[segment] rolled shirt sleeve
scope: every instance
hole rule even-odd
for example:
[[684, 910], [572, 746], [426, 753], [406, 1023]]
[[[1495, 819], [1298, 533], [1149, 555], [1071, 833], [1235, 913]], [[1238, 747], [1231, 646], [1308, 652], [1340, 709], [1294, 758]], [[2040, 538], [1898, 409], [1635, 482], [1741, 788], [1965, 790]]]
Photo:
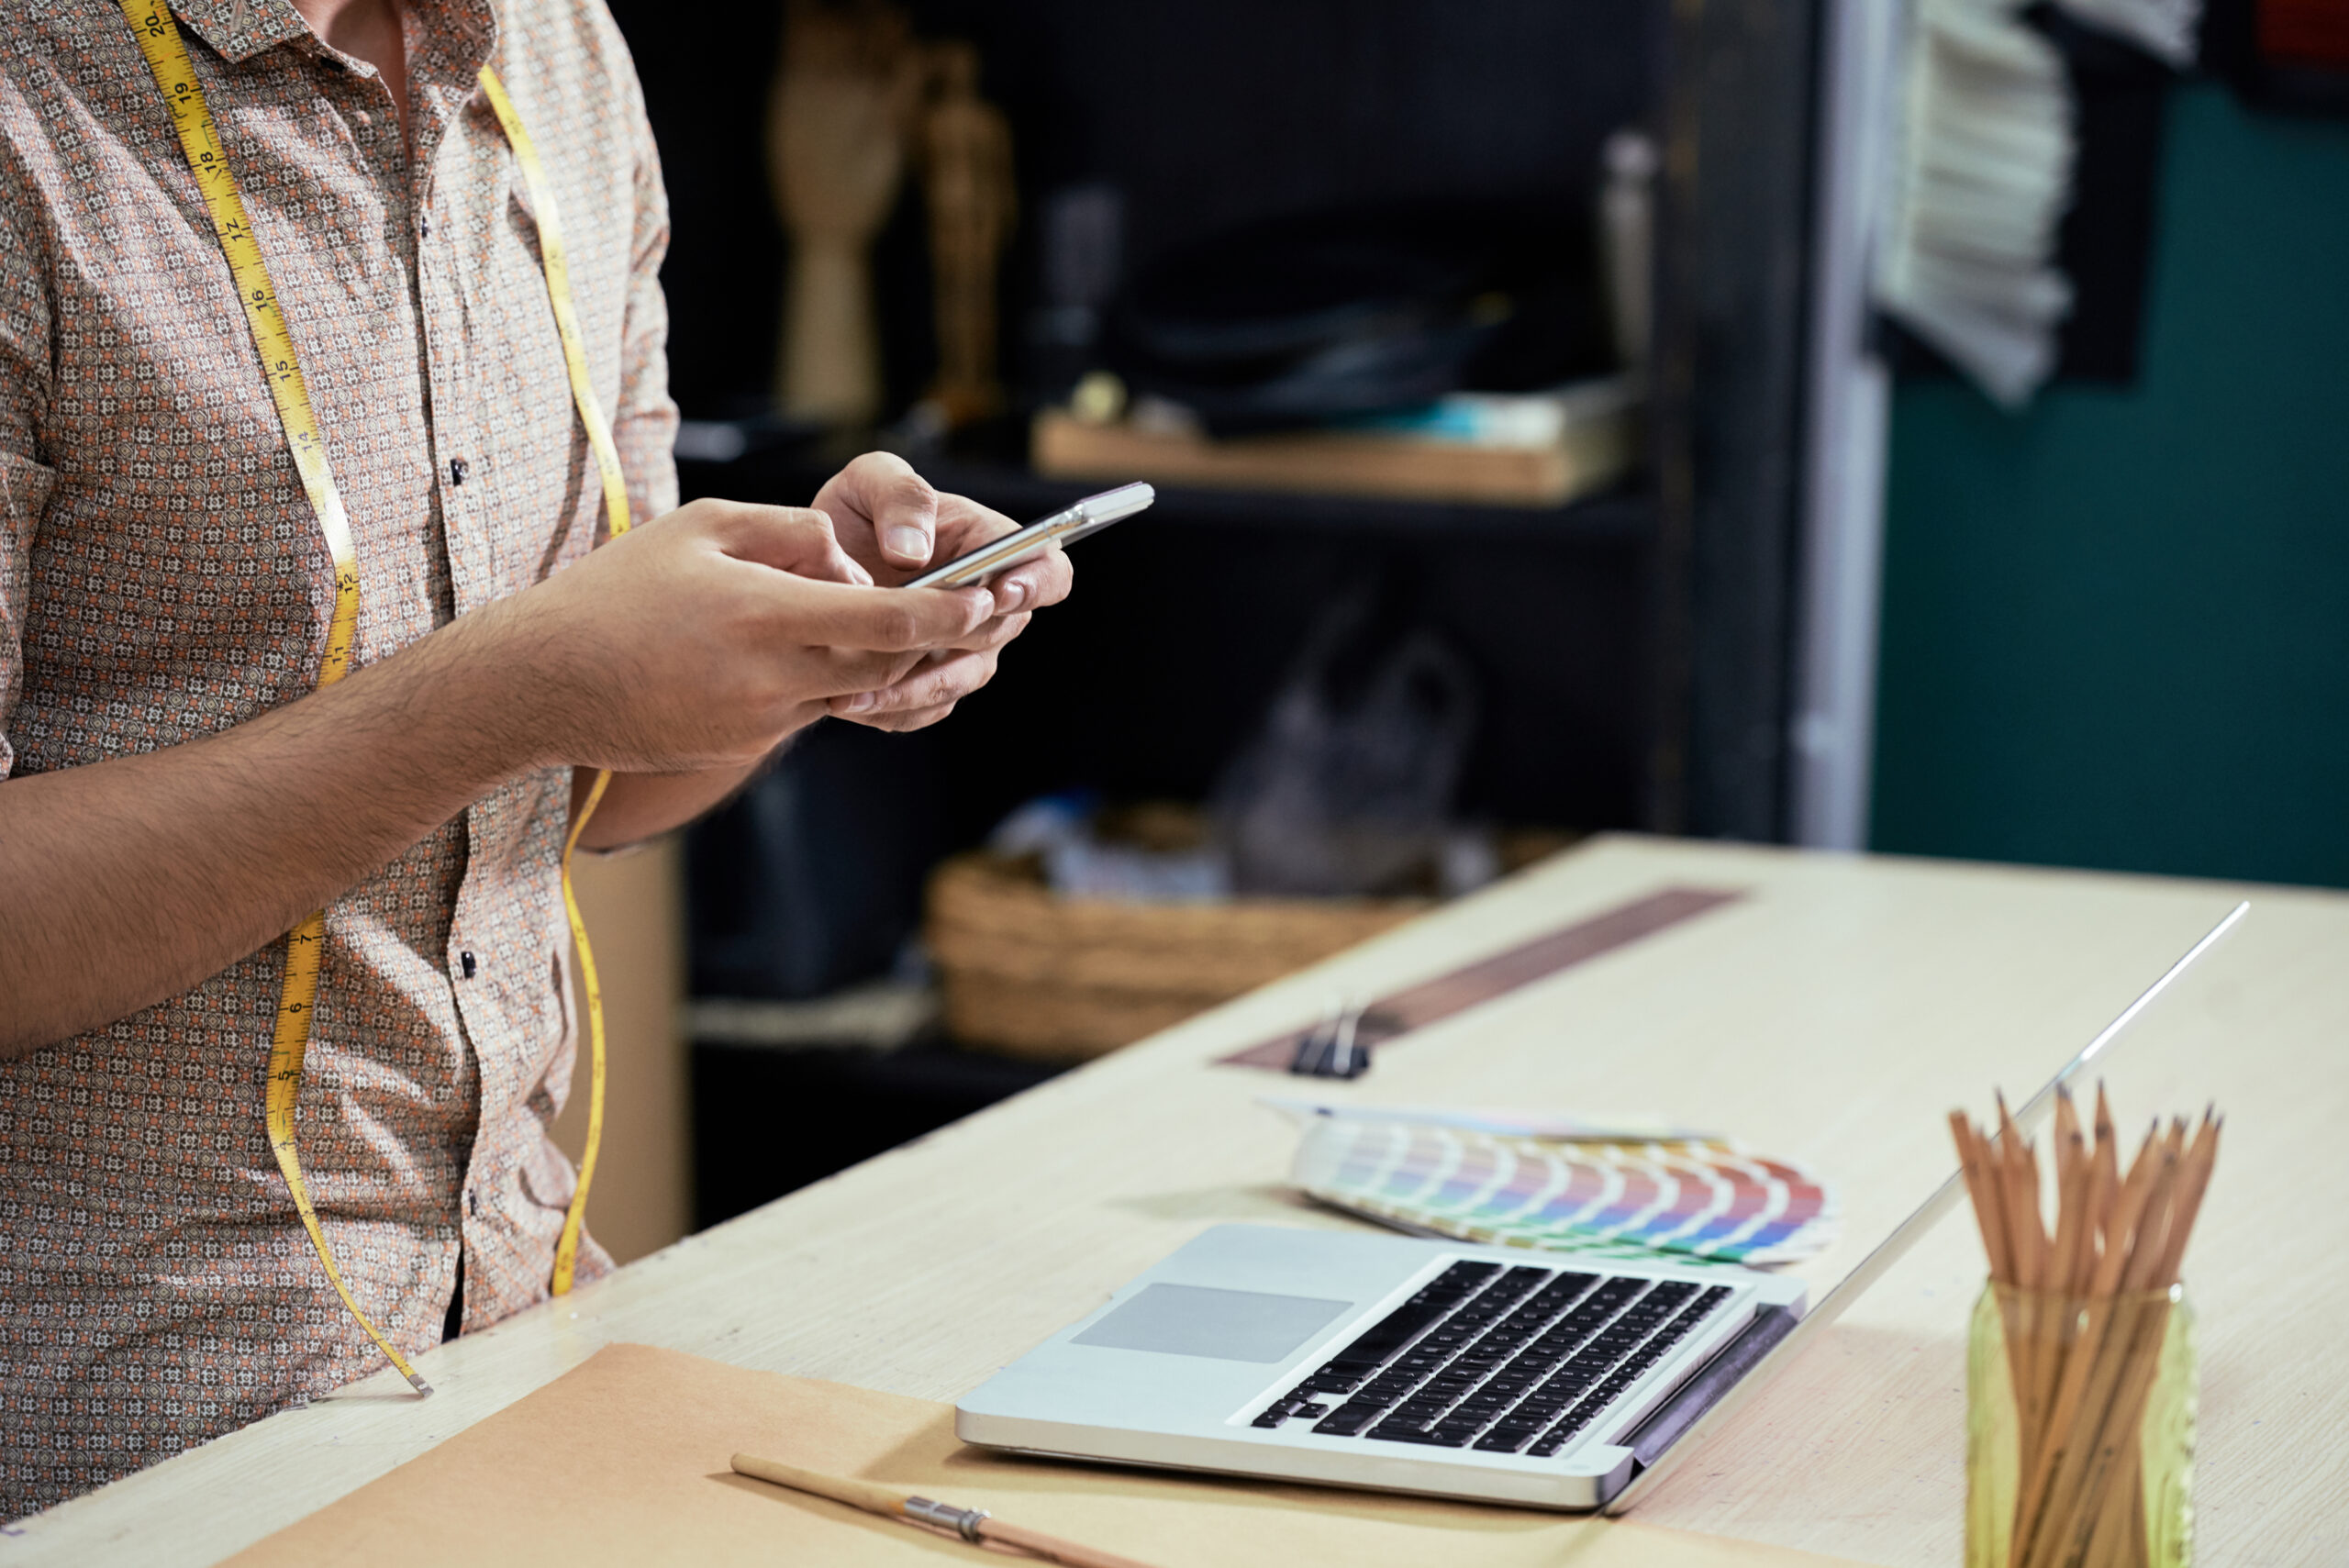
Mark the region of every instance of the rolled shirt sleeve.
[[49, 411], [52, 381], [51, 317], [45, 254], [31, 236], [37, 217], [17, 171], [10, 167], [0, 188], [0, 781], [8, 777], [16, 763], [8, 728], [23, 689], [30, 561], [35, 534], [54, 487], [55, 471], [42, 461], [40, 431]]
[[659, 273], [671, 239], [669, 208], [659, 158], [638, 81], [629, 72], [627, 117], [635, 149], [635, 211], [623, 332], [621, 391], [613, 419], [613, 436], [627, 482], [633, 520], [641, 523], [674, 508], [679, 501], [674, 450], [679, 413], [668, 392], [666, 348], [668, 315]]

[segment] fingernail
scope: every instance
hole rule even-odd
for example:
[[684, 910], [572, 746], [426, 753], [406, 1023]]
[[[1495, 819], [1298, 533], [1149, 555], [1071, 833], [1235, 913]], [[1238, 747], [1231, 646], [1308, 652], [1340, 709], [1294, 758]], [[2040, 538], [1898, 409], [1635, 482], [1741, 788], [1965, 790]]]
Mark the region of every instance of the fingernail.
[[848, 709], [852, 712], [862, 712], [874, 706], [877, 700], [875, 694], [869, 692], [860, 692], [850, 696], [847, 703]]
[[886, 530], [886, 545], [891, 552], [900, 557], [918, 561], [926, 561], [930, 551], [928, 538], [919, 528], [907, 526], [896, 526]]
[[1014, 581], [995, 586], [993, 591], [996, 614], [1008, 614], [1017, 610], [1028, 596], [1028, 587], [1024, 582]]

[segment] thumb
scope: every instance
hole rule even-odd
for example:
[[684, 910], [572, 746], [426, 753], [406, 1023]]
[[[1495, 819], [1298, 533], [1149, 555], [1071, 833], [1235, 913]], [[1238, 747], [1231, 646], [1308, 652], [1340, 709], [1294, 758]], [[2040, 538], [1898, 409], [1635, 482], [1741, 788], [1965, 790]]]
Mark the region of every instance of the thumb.
[[843, 470], [839, 479], [846, 492], [842, 499], [871, 519], [882, 554], [892, 563], [903, 568], [918, 568], [930, 563], [934, 548], [938, 510], [937, 494], [906, 461], [887, 452], [865, 453]]

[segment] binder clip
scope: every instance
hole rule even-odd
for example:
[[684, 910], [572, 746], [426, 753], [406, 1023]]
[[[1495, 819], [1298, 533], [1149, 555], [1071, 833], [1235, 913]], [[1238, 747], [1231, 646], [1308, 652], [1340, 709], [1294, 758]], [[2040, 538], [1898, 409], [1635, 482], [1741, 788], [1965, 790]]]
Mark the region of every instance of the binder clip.
[[1371, 1065], [1369, 1043], [1358, 1038], [1365, 1006], [1358, 1002], [1333, 1003], [1321, 1020], [1299, 1039], [1287, 1069], [1293, 1074], [1352, 1080], [1364, 1074]]

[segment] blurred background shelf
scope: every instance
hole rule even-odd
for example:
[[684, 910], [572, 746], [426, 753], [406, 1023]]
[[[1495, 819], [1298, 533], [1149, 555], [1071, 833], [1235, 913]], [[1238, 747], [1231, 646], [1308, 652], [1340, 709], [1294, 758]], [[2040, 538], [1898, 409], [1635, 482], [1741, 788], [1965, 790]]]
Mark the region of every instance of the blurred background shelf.
[[[1615, 490], [1553, 507], [1439, 503], [1287, 492], [1230, 490], [1159, 484], [1157, 503], [1133, 527], [1154, 528], [1197, 524], [1386, 535], [1430, 534], [1466, 542], [1585, 542], [1614, 545], [1649, 541], [1655, 531], [1655, 502], [1643, 484], [1628, 482]], [[1030, 520], [1105, 487], [1101, 483], [1042, 477], [1022, 463], [996, 459], [947, 456], [919, 459], [918, 468], [939, 490], [970, 496], [1020, 521]], [[729, 462], [680, 461], [682, 494], [803, 506], [839, 468], [839, 461], [789, 452], [749, 452]]]
[[1610, 137], [1680, 138], [1656, 191], [1653, 385], [1642, 464], [1609, 491], [1553, 507], [1477, 506], [1162, 484], [1152, 511], [1082, 546], [1074, 596], [1035, 618], [993, 682], [941, 726], [906, 736], [823, 722], [684, 845], [697, 1220], [704, 1224], [1021, 1087], [1041, 1070], [966, 1051], [933, 1031], [887, 1051], [827, 1040], [749, 1040], [715, 1024], [711, 1004], [815, 1008], [874, 984], [923, 984], [915, 938], [930, 873], [1036, 795], [1084, 785], [1110, 800], [1202, 804], [1264, 717], [1331, 605], [1359, 602], [1378, 625], [1437, 639], [1473, 676], [1478, 709], [1453, 802], [1464, 822], [1575, 831], [1631, 828], [1781, 837], [1816, 1], [1746, 0], [1677, 14], [1663, 0], [1304, 0], [1270, 7], [1251, 0], [907, 0], [896, 8], [916, 37], [975, 46], [981, 94], [1008, 127], [1018, 207], [997, 290], [1005, 407], [936, 445], [907, 416], [941, 368], [928, 209], [910, 172], [870, 250], [882, 401], [870, 430], [795, 441], [774, 413], [787, 252], [766, 174], [767, 106], [786, 10], [781, 0], [715, 0], [687, 8], [612, 0], [643, 83], [671, 197], [674, 236], [665, 268], [684, 494], [800, 506], [860, 446], [898, 444], [931, 482], [1025, 521], [1108, 484], [1041, 476], [1028, 463], [1030, 423], [1088, 367], [1070, 336], [1069, 268], [1054, 248], [1073, 217], [1116, 215], [1113, 284], [1204, 241], [1298, 214], [1460, 202], [1548, 215], [1560, 287], [1597, 288], [1593, 239]]

